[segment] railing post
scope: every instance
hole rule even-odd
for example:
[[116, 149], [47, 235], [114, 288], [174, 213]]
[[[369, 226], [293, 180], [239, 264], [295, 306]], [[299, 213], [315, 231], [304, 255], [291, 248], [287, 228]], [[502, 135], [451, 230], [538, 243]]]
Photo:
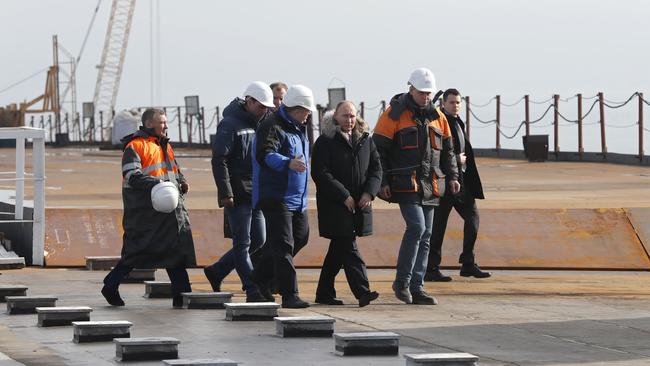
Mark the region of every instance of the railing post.
[[637, 97], [639, 98], [639, 161], [643, 163], [643, 156], [645, 153], [643, 150], [643, 93], [637, 93]]
[[[73, 123], [73, 129], [74, 129], [75, 124], [78, 131], [80, 128], [80, 122], [81, 118], [79, 112], [77, 112], [75, 117], [75, 121]], [[82, 132], [79, 132], [79, 136], [81, 133]], [[81, 138], [78, 140], [81, 141]]]
[[525, 101], [525, 130], [526, 136], [530, 136], [530, 112], [529, 95], [525, 95], [524, 97]]
[[182, 127], [181, 112], [181, 108], [179, 107], [177, 107], [177, 114], [179, 126], [179, 142], [181, 143], [183, 142], [182, 135]]
[[103, 111], [101, 111], [99, 112], [100, 128], [100, 141], [103, 142], [104, 142], [104, 135], [103, 118]]
[[556, 159], [559, 155], [560, 150], [559, 143], [559, 96], [560, 95], [556, 94], [553, 96], [554, 102], [554, 150], [556, 157]]
[[15, 220], [23, 220], [24, 185], [25, 185], [24, 179], [25, 167], [25, 137], [16, 138], [16, 165], [15, 200]]
[[601, 151], [604, 158], [606, 158], [607, 150], [606, 142], [605, 123], [604, 100], [604, 95], [601, 91], [598, 94], [599, 103], [600, 119], [601, 141]]
[[205, 120], [204, 107], [200, 107], [200, 120], [201, 140], [204, 145], [206, 143], [205, 132]]
[[54, 140], [52, 139], [53, 133], [52, 116], [51, 114], [49, 115], [48, 116], [48, 120], [49, 132], [49, 136], [50, 142]]
[[221, 121], [220, 114], [220, 107], [218, 106], [216, 106], [216, 111], [215, 109], [216, 117], [216, 126], [218, 126], [219, 125]]
[[578, 149], [580, 160], [584, 159], [583, 158], [584, 151], [583, 140], [583, 124], [582, 101], [582, 95], [580, 92], [578, 95], [577, 93], [578, 113]]
[[33, 202], [34, 206], [33, 217], [33, 229], [32, 264], [44, 266], [44, 248], [45, 232], [44, 228], [45, 222], [45, 154], [44, 138], [33, 138], [32, 157], [34, 183], [33, 184]]
[[380, 113], [381, 115], [384, 111], [385, 113], [386, 107], [386, 102], [387, 101], [383, 100], [379, 103], [381, 103], [381, 108]]
[[497, 152], [499, 151], [501, 147], [500, 142], [500, 109], [501, 105], [500, 100], [500, 95], [497, 95], [496, 98], [496, 148]]
[[466, 134], [468, 139], [470, 139], [470, 98], [471, 97], [467, 96], [465, 98], [466, 119], [465, 117], [466, 130]]
[[361, 118], [365, 119], [365, 102], [360, 102], [360, 114]]
[[185, 117], [187, 122], [187, 127], [188, 127], [187, 131], [188, 137], [188, 145], [191, 145], [192, 143], [192, 128], [193, 126], [192, 115], [190, 115], [186, 113]]

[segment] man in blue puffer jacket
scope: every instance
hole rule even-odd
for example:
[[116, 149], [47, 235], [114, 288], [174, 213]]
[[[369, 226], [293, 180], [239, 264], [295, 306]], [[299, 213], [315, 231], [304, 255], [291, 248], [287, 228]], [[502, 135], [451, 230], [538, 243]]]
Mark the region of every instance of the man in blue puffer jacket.
[[218, 262], [204, 268], [204, 272], [215, 292], [219, 292], [221, 283], [234, 267], [237, 271], [247, 295], [246, 302], [257, 302], [266, 301], [250, 278], [253, 267], [249, 254], [262, 246], [265, 241], [265, 221], [261, 211], [252, 205], [252, 180], [253, 142], [256, 128], [261, 120], [266, 116], [269, 109], [274, 107], [272, 90], [263, 82], [257, 81], [250, 84], [243, 94], [245, 99], [236, 98], [224, 110], [224, 118], [218, 126], [216, 135], [213, 143], [212, 170], [218, 190], [218, 207], [224, 207], [224, 219], [229, 221], [233, 240], [233, 248], [223, 255]]
[[306, 213], [309, 152], [309, 143], [305, 133], [305, 124], [310, 114], [315, 108], [313, 94], [309, 88], [301, 85], [294, 85], [289, 88], [279, 109], [264, 119], [258, 128], [254, 142], [253, 181], [253, 207], [261, 208], [267, 221], [267, 246], [265, 256], [255, 268], [253, 279], [258, 285], [262, 294], [268, 294], [268, 281], [274, 277], [285, 308], [304, 308], [310, 306], [298, 296], [296, 272], [293, 262], [293, 258], [301, 248], [307, 244], [309, 233], [308, 217]]

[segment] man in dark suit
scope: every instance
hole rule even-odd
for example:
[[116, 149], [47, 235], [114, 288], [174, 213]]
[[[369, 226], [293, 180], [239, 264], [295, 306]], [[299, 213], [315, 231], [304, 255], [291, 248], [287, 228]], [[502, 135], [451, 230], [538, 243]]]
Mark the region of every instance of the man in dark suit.
[[441, 249], [450, 212], [453, 207], [464, 220], [463, 250], [459, 259], [461, 265], [460, 276], [467, 277], [486, 278], [492, 275], [488, 272], [482, 271], [475, 261], [474, 251], [479, 225], [479, 215], [475, 199], [485, 199], [471, 144], [466, 134], [465, 126], [459, 115], [461, 104], [461, 96], [459, 91], [455, 89], [447, 89], [443, 95], [443, 111], [449, 123], [452, 135], [455, 155], [459, 169], [459, 177], [462, 189], [456, 194], [446, 195], [441, 199], [439, 207], [435, 210], [428, 263], [424, 281], [446, 282], [451, 281], [451, 277], [444, 275], [439, 268], [441, 261]]

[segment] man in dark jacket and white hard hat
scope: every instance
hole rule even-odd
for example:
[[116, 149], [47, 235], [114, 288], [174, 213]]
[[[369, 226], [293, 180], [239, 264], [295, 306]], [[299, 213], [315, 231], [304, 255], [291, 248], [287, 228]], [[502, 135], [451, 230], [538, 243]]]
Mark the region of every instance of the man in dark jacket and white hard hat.
[[272, 91], [268, 85], [259, 80], [250, 84], [243, 93], [244, 99], [236, 98], [224, 110], [224, 118], [218, 126], [216, 136], [212, 145], [212, 168], [214, 179], [218, 189], [218, 204], [225, 209], [224, 219], [229, 221], [233, 242], [233, 248], [223, 255], [219, 261], [203, 269], [215, 292], [219, 292], [222, 280], [234, 269], [237, 271], [247, 296], [247, 302], [256, 302], [265, 301], [256, 285], [251, 281], [250, 276], [253, 269], [249, 253], [257, 250], [265, 243], [265, 221], [261, 210], [252, 207], [252, 155], [255, 132], [261, 119], [265, 117], [269, 109], [274, 108]]
[[189, 190], [189, 186], [180, 170], [167, 136], [167, 117], [162, 109], [146, 109], [142, 116], [143, 125], [140, 130], [122, 140], [125, 144], [122, 160], [122, 194], [124, 206], [123, 225], [124, 232], [121, 259], [105, 278], [101, 292], [109, 304], [116, 306], [125, 306], [118, 290], [120, 282], [134, 268], [165, 268], [171, 281], [174, 308], [182, 307], [182, 292], [192, 292], [186, 268], [196, 266], [194, 247], [188, 214], [184, 206], [184, 196]]
[[367, 236], [372, 234], [372, 201], [379, 191], [381, 180], [381, 168], [379, 156], [366, 124], [358, 115], [353, 102], [343, 101], [337, 105], [333, 115], [323, 119], [321, 130], [321, 134], [313, 146], [311, 174], [316, 185], [319, 231], [321, 236], [331, 239], [328, 251], [323, 264], [316, 292], [316, 303], [332, 305], [343, 305], [342, 301], [336, 298], [336, 292], [334, 286], [335, 278], [341, 268], [344, 269], [348, 283], [361, 308], [377, 298], [379, 293], [370, 290], [365, 264], [359, 252], [356, 242], [356, 236]]
[[296, 271], [292, 259], [307, 243], [309, 235], [307, 208], [307, 194], [309, 151], [309, 145], [305, 130], [305, 124], [315, 107], [312, 90], [302, 85], [294, 85], [289, 88], [279, 109], [265, 118], [261, 123], [255, 136], [253, 170], [253, 203], [255, 207], [261, 208], [268, 223], [267, 243], [264, 256], [256, 267], [253, 277], [263, 294], [268, 292], [268, 281], [274, 277], [282, 298], [282, 306], [286, 308], [304, 308], [310, 305], [299, 297]]

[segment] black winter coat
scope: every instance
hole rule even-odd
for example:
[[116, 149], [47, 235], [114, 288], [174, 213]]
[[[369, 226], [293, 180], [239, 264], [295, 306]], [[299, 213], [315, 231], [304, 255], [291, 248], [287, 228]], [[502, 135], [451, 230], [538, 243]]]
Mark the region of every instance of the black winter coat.
[[245, 101], [237, 97], [225, 108], [223, 114], [224, 118], [217, 127], [217, 132], [212, 145], [212, 170], [214, 179], [218, 189], [218, 205], [222, 208], [221, 199], [233, 197], [235, 204], [252, 202], [252, 147], [258, 122], [254, 116], [245, 110]]
[[363, 210], [357, 208], [354, 214], [348, 211], [343, 202], [350, 196], [357, 202], [365, 191], [374, 199], [380, 188], [382, 174], [379, 155], [373, 141], [369, 136], [365, 122], [358, 118], [351, 143], [341, 134], [340, 129], [335, 123], [334, 118], [324, 118], [322, 125], [322, 133], [313, 146], [311, 165], [311, 173], [316, 186], [316, 191], [319, 231], [320, 235], [327, 238], [365, 236], [372, 234], [372, 210], [371, 205]]
[[460, 146], [458, 132], [456, 128], [456, 124], [462, 129], [464, 137], [465, 152], [466, 158], [465, 171], [463, 172], [459, 163], [459, 181], [461, 185], [461, 191], [455, 195], [444, 196], [447, 198], [454, 198], [462, 201], [464, 198], [477, 199], [485, 199], [480, 177], [478, 171], [472, 146], [467, 136], [464, 122], [457, 116], [452, 116], [445, 112], [452, 133], [455, 155], [460, 154]]

